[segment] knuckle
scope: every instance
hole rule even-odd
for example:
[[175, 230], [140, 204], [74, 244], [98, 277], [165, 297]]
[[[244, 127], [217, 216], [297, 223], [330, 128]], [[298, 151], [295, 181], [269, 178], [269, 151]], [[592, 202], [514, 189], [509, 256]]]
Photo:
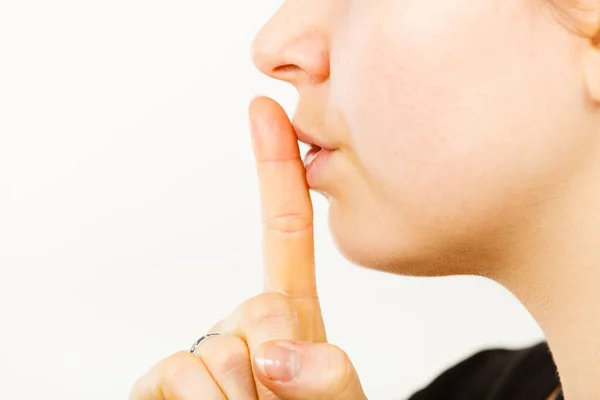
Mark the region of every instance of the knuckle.
[[160, 365], [158, 386], [156, 389], [170, 398], [168, 394], [174, 394], [178, 392], [180, 386], [193, 369], [197, 369], [198, 367], [191, 355], [185, 352], [178, 352], [164, 360]]
[[297, 321], [297, 313], [289, 298], [283, 294], [276, 292], [265, 293], [250, 299], [243, 305], [240, 311], [241, 315], [241, 319], [246, 328], [252, 326], [286, 322], [295, 324]]
[[264, 219], [263, 223], [266, 228], [273, 231], [289, 234], [306, 232], [305, 231], [313, 228], [313, 222], [311, 217], [300, 213], [288, 213], [284, 214], [279, 214]]
[[149, 379], [147, 375], [151, 374], [150, 373], [150, 372], [146, 375], [145, 375], [137, 380], [131, 388], [129, 393], [128, 400], [136, 400], [141, 399], [141, 394], [145, 389], [147, 385], [146, 381]]
[[186, 354], [182, 352], [178, 352], [163, 360], [160, 364], [160, 376], [164, 379], [170, 379], [179, 376], [181, 372], [190, 363]]
[[248, 349], [245, 341], [240, 337], [231, 335], [222, 337], [220, 343], [217, 343], [207, 350], [206, 354], [202, 354], [201, 356], [207, 366], [210, 368], [211, 374], [220, 376], [229, 375], [238, 375], [245, 374], [250, 367], [250, 358]]
[[286, 320], [296, 320], [297, 316], [296, 311], [288, 297], [280, 293], [275, 292], [271, 293], [265, 293], [254, 298], [252, 302], [252, 309], [250, 314], [253, 320], [259, 323], [267, 323], [271, 321]]

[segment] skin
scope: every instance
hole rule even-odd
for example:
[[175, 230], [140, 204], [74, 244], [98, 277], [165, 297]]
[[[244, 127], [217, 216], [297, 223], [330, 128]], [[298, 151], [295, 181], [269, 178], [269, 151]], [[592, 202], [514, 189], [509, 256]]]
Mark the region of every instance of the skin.
[[[327, 164], [312, 180], [313, 189], [325, 194], [330, 201], [330, 229], [342, 254], [358, 265], [400, 274], [426, 276], [473, 274], [491, 278], [512, 291], [532, 313], [546, 334], [568, 399], [600, 398], [600, 316], [598, 283], [600, 279], [600, 115], [600, 51], [593, 37], [598, 30], [600, 4], [595, 0], [477, 0], [335, 0], [288, 0], [257, 36], [253, 50], [254, 62], [263, 73], [296, 86], [300, 96], [294, 124], [335, 151]], [[261, 318], [231, 317], [215, 329], [226, 330], [248, 344], [246, 358], [252, 360], [269, 339], [302, 340], [306, 350], [323, 344], [322, 351], [311, 350], [314, 360], [330, 351], [320, 324], [320, 315], [312, 271], [312, 214], [309, 203], [290, 205], [308, 193], [296, 152], [287, 148], [294, 132], [278, 107], [267, 99], [257, 99], [251, 112], [263, 202], [263, 214], [288, 217], [265, 218], [266, 236], [266, 292], [255, 307], [268, 310], [275, 303], [268, 297], [273, 291], [289, 299], [296, 318], [288, 319], [296, 331], [285, 336], [248, 336], [246, 326], [260, 326]], [[350, 363], [340, 356], [349, 374], [324, 382], [315, 377], [295, 389], [301, 398], [365, 398]], [[294, 398], [262, 380], [253, 361], [245, 371], [255, 377], [258, 398]], [[277, 160], [285, 153], [296, 167], [270, 175], [261, 173], [261, 156]], [[322, 389], [339, 385], [340, 379], [351, 382], [348, 397]], [[160, 373], [137, 388], [157, 387]], [[187, 397], [134, 397], [138, 399], [187, 399]], [[298, 254], [309, 255], [298, 269]], [[296, 334], [316, 329], [321, 336]], [[310, 235], [297, 240], [305, 227]], [[275, 206], [277, 196], [288, 200]], [[285, 242], [273, 241], [273, 237], [287, 237]]]

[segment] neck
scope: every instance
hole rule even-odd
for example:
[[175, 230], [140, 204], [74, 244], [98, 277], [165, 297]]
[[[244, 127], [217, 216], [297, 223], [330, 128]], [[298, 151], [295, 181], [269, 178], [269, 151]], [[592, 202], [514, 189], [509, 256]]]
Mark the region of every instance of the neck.
[[536, 221], [536, 226], [524, 229], [519, 239], [519, 250], [512, 254], [509, 265], [494, 278], [515, 294], [528, 309], [544, 331], [557, 366], [566, 399], [573, 400], [600, 399], [600, 175], [600, 162], [594, 164], [569, 182], [544, 208], [543, 217]]

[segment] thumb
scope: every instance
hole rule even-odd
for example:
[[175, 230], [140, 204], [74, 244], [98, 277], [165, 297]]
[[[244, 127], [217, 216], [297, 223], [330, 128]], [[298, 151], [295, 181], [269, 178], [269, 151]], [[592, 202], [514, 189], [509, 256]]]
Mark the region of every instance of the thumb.
[[360, 381], [353, 365], [345, 352], [337, 347], [327, 343], [315, 343], [279, 340], [264, 343], [254, 352], [253, 367], [257, 379], [279, 398], [286, 400], [330, 399], [343, 400], [366, 400]]

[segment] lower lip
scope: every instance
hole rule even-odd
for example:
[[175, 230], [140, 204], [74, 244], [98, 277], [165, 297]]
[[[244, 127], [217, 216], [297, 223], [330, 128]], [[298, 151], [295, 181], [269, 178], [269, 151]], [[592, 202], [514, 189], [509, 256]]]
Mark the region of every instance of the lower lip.
[[304, 164], [305, 166], [307, 183], [311, 188], [316, 186], [318, 178], [321, 174], [327, 163], [334, 151], [333, 150], [312, 148], [306, 154]]

